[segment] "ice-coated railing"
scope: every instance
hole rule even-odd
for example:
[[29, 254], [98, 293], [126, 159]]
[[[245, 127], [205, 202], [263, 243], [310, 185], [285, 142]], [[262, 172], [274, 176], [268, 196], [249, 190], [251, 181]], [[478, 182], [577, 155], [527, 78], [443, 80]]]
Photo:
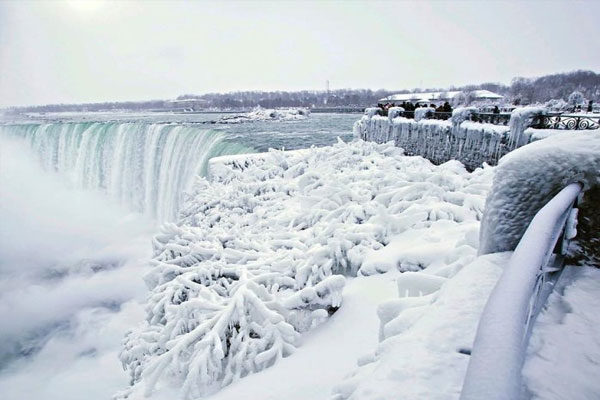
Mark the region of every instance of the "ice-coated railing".
[[490, 295], [481, 317], [475, 339], [461, 394], [460, 400], [514, 400], [524, 397], [521, 373], [531, 329], [536, 317], [548, 296], [562, 267], [562, 256], [566, 250], [567, 242], [575, 236], [576, 209], [574, 205], [582, 189], [582, 184], [574, 183], [567, 186], [546, 204], [534, 217], [516, 248], [507, 267]]
[[[539, 129], [576, 130], [591, 130], [600, 128], [600, 114], [583, 113], [575, 114], [559, 112], [553, 112], [547, 111], [534, 117], [530, 126]], [[508, 126], [512, 115], [511, 111], [499, 113], [475, 111], [469, 114], [466, 119], [474, 122], [485, 123]], [[429, 111], [423, 114], [423, 119], [444, 120], [449, 120], [452, 116], [452, 112]], [[415, 111], [402, 111], [397, 115], [410, 119], [414, 119], [415, 115]], [[387, 110], [383, 109], [378, 109], [377, 115], [384, 116], [388, 116]]]

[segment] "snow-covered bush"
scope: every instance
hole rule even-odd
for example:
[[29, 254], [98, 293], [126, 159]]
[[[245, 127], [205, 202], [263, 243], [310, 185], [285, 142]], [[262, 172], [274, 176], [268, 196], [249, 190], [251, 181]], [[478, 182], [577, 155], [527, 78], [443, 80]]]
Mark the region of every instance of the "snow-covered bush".
[[467, 105], [466, 104], [466, 94], [463, 92], [459, 92], [452, 98], [451, 102], [453, 107], [458, 107]]
[[489, 169], [470, 175], [457, 161], [437, 167], [421, 157], [405, 157], [402, 150], [390, 144], [378, 144], [358, 141], [350, 144], [340, 143], [330, 147], [213, 159], [210, 168], [211, 180], [199, 179], [188, 196], [178, 224], [165, 224], [162, 233], [154, 238], [154, 266], [145, 279], [151, 290], [147, 305], [147, 322], [126, 337], [120, 359], [130, 374], [133, 387], [121, 395], [179, 386], [182, 398], [192, 398], [208, 394], [242, 377], [270, 366], [293, 352], [299, 334], [321, 323], [340, 306], [344, 276], [367, 275], [383, 272], [397, 265], [364, 264], [367, 253], [385, 248], [393, 235], [446, 220], [448, 224], [480, 218], [487, 186], [480, 179], [489, 173]]
[[582, 105], [585, 103], [585, 99], [582, 93], [578, 91], [574, 91], [569, 95], [568, 100], [568, 104], [571, 106], [575, 106]]
[[565, 110], [568, 104], [567, 102], [566, 102], [562, 99], [551, 99], [545, 103], [545, 108], [546, 108], [552, 111], [561, 111]]
[[414, 110], [414, 120], [417, 121], [428, 118], [430, 116], [436, 111], [433, 107], [421, 107]]
[[486, 202], [485, 211], [480, 232], [480, 254], [484, 254], [514, 249], [534, 216], [553, 196], [570, 183], [583, 182], [586, 189], [597, 187], [600, 182], [600, 132], [596, 131], [579, 132], [575, 135], [570, 132], [560, 133], [539, 141], [533, 142], [510, 153], [501, 160], [495, 173], [492, 191]]

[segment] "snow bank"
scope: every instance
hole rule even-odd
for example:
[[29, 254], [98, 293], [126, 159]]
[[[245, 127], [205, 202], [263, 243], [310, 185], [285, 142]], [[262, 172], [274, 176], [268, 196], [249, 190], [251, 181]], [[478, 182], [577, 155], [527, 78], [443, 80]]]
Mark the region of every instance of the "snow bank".
[[600, 130], [583, 132], [565, 132], [531, 143], [512, 152], [501, 160], [496, 170], [492, 192], [486, 201], [485, 212], [480, 231], [480, 254], [485, 254], [514, 249], [537, 211], [564, 187], [573, 182], [582, 182], [585, 190], [596, 187], [600, 182]]
[[566, 268], [559, 282], [560, 287], [551, 294], [546, 307], [538, 317], [533, 329], [523, 373], [524, 380], [533, 400], [550, 399], [590, 399], [597, 398], [600, 391], [600, 340], [600, 315], [598, 311], [600, 307], [600, 270], [596, 268], [571, 266]]
[[501, 157], [516, 148], [543, 137], [539, 134], [532, 138], [534, 132], [527, 129], [537, 116], [546, 112], [545, 108], [533, 107], [525, 107], [513, 111], [509, 127], [469, 121], [471, 115], [477, 111], [476, 107], [455, 108], [450, 121], [430, 120], [424, 119], [427, 113], [432, 112], [432, 108], [418, 108], [415, 112], [415, 119], [400, 118], [397, 112], [388, 118], [379, 116], [374, 113], [366, 113], [354, 126], [354, 134], [361, 139], [381, 143], [393, 140], [397, 146], [402, 147], [409, 154], [420, 155], [438, 164], [455, 158], [472, 170], [486, 163], [494, 166]]
[[265, 109], [258, 107], [250, 112], [238, 115], [223, 117], [216, 122], [221, 123], [230, 124], [257, 121], [280, 120], [298, 120], [307, 118], [310, 113], [308, 109], [301, 108], [277, 109]]
[[[413, 270], [428, 267], [443, 276], [452, 276], [465, 262], [465, 257], [474, 257], [478, 223], [491, 178], [490, 167], [470, 174], [457, 161], [435, 166], [423, 158], [406, 156], [394, 145], [357, 142], [291, 152], [272, 151], [262, 155], [223, 157], [210, 163], [211, 180], [199, 179], [188, 197], [178, 225], [168, 224], [154, 240], [154, 268], [145, 279], [152, 290], [147, 306], [147, 323], [127, 336], [121, 358], [135, 386], [122, 395], [181, 387], [180, 397], [193, 397], [208, 394], [242, 377], [268, 367], [294, 351], [301, 333], [321, 323], [340, 306], [344, 276], [369, 275], [394, 269]], [[419, 232], [423, 241], [440, 241], [440, 248], [452, 249], [453, 256], [443, 262], [447, 252], [432, 256], [426, 246], [415, 249], [406, 232]], [[376, 259], [388, 251], [392, 263]]]
[[[488, 296], [502, 272], [502, 266], [507, 263], [510, 253], [481, 256], [463, 268], [452, 279], [444, 280], [434, 275], [425, 275], [426, 270], [414, 276], [408, 275], [408, 279], [415, 281], [425, 290], [403, 297], [382, 304], [379, 308], [379, 314], [382, 324], [381, 342], [374, 353], [359, 360], [359, 368], [334, 390], [333, 400], [351, 399], [406, 400], [441, 400], [458, 399], [467, 365], [479, 318]], [[404, 278], [406, 273], [398, 279]]]

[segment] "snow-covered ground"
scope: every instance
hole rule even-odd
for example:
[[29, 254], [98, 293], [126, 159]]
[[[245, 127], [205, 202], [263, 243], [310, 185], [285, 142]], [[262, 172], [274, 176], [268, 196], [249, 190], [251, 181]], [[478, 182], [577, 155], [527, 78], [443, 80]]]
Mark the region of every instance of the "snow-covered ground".
[[[220, 158], [210, 163], [210, 181], [200, 179], [189, 196], [178, 225], [168, 225], [155, 240], [155, 268], [146, 278], [152, 290], [148, 305], [148, 323], [129, 335], [121, 358], [136, 383], [133, 389], [122, 394], [132, 398], [153, 393], [156, 399], [171, 396], [174, 390], [190, 398], [209, 394], [233, 382], [232, 386], [214, 396], [248, 396], [262, 399], [269, 391], [258, 383], [273, 379], [283, 383], [271, 387], [270, 398], [280, 398], [290, 392], [302, 393], [302, 385], [311, 386], [308, 377], [293, 389], [288, 385], [312, 363], [321, 371], [320, 363], [335, 372], [312, 372], [324, 376], [313, 383], [314, 398], [327, 398], [342, 376], [353, 371], [355, 358], [374, 349], [377, 342], [376, 301], [393, 298], [389, 283], [402, 271], [415, 271], [415, 284], [430, 293], [441, 286], [429, 284], [451, 278], [476, 258], [479, 221], [493, 172], [492, 167], [469, 173], [456, 160], [436, 167], [422, 157], [408, 157], [391, 144], [356, 142], [317, 149]], [[350, 282], [342, 292], [345, 275]], [[243, 377], [268, 368], [257, 375]], [[423, 298], [432, 301], [436, 294]]]
[[412, 287], [415, 293], [382, 304], [379, 309], [382, 326], [382, 341], [373, 353], [362, 358], [358, 369], [334, 389], [334, 400], [350, 399], [355, 400], [369, 399], [386, 400], [418, 400], [422, 399], [441, 400], [458, 399], [460, 392], [479, 318], [487, 299], [511, 253], [507, 252], [483, 256], [466, 265], [454, 276], [435, 285], [430, 285], [437, 275], [428, 276], [427, 268], [417, 276], [411, 276], [407, 285], [402, 284], [404, 273], [399, 279], [399, 288]]
[[596, 268], [571, 266], [564, 271], [558, 288], [549, 297], [546, 309], [540, 314], [533, 329], [528, 351], [528, 356], [523, 371], [524, 380], [534, 400], [585, 399], [598, 399], [600, 395], [600, 328], [600, 270]]

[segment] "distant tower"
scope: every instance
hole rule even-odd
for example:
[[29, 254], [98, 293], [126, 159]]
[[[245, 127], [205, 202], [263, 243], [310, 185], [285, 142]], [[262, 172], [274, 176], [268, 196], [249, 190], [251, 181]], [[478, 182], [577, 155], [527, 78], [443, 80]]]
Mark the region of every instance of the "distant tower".
[[326, 80], [326, 93], [329, 94], [330, 90], [330, 81], [328, 80]]

